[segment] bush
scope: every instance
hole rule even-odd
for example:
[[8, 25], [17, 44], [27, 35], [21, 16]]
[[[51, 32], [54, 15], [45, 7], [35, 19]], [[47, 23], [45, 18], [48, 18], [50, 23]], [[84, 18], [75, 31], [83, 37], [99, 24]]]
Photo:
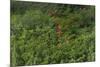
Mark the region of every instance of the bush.
[[[95, 23], [94, 6], [84, 6], [84, 7], [76, 5], [77, 6], [57, 4], [32, 3], [20, 2], [20, 4], [21, 6], [21, 3], [28, 7], [24, 8], [26, 9], [22, 8], [21, 11], [18, 9], [14, 9], [20, 7], [20, 6], [19, 6], [11, 8], [11, 13], [12, 11], [11, 18], [11, 58], [11, 65], [12, 67], [19, 66], [30, 65], [49, 64], [65, 63], [82, 62], [86, 62], [94, 61], [95, 59]], [[56, 11], [53, 16], [48, 15], [49, 9], [52, 9]], [[57, 29], [59, 29], [61, 31], [60, 36], [57, 35]], [[15, 2], [16, 4], [11, 3], [16, 6], [19, 2]], [[58, 25], [62, 28], [61, 29], [57, 28], [57, 24]], [[44, 5], [41, 7], [42, 9], [41, 11], [40, 6], [40, 5]], [[20, 13], [24, 11], [24, 13], [22, 14]], [[34, 7], [38, 6], [37, 7], [37, 8]], [[62, 13], [63, 11], [63, 15]], [[47, 7], [49, 8], [46, 8]], [[45, 12], [46, 11], [48, 12]]]

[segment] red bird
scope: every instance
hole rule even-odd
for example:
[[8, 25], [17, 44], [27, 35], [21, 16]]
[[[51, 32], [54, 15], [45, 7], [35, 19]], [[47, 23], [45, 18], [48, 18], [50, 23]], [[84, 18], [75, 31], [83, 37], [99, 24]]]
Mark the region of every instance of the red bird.
[[57, 36], [60, 37], [62, 33], [60, 24], [56, 23], [56, 28]]

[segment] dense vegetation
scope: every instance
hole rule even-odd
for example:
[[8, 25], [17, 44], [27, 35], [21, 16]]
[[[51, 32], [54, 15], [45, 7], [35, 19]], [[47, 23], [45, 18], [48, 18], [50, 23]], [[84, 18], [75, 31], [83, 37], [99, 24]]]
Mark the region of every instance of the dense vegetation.
[[77, 5], [57, 4], [49, 3], [23, 2], [14, 1], [12, 2], [11, 3], [11, 44], [11, 65], [12, 67], [19, 66], [29, 65], [48, 64], [69, 63], [84, 62], [90, 62], [95, 60], [95, 8], [94, 6], [84, 5]]

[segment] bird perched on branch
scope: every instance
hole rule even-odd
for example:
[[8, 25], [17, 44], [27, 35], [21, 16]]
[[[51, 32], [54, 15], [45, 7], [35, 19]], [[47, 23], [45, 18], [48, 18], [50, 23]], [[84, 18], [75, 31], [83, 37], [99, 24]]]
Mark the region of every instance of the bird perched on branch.
[[59, 23], [55, 23], [56, 27], [57, 38], [58, 37], [60, 37], [62, 33], [61, 27]]
[[57, 10], [51, 11], [52, 10], [48, 11], [48, 15], [51, 17], [55, 24], [56, 31], [57, 35], [57, 37], [60, 37], [62, 33], [61, 28], [61, 24], [60, 26], [59, 19], [56, 17], [58, 17], [57, 14]]

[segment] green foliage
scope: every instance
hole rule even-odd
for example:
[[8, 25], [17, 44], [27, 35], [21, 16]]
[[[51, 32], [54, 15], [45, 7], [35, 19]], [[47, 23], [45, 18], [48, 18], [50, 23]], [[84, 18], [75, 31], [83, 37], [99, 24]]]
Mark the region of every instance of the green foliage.
[[[65, 63], [84, 62], [88, 61], [86, 62], [94, 61], [95, 59], [95, 11], [94, 6], [76, 5], [57, 4], [43, 3], [19, 2], [15, 1], [11, 3], [11, 37], [11, 65], [12, 67], [19, 66], [30, 65], [49, 64]], [[56, 25], [56, 23], [60, 24], [62, 33], [60, 37], [57, 36]], [[53, 17], [49, 15], [49, 11], [50, 13], [54, 12]]]

